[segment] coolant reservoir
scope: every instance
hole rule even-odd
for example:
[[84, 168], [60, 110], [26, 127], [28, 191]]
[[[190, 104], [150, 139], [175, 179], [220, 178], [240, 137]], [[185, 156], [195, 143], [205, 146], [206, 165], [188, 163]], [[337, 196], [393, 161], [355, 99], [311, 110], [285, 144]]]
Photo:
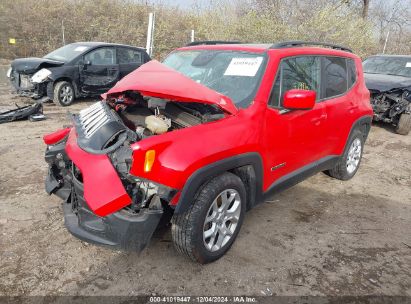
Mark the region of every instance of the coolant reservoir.
[[167, 131], [171, 125], [171, 120], [162, 115], [150, 115], [145, 118], [145, 123], [147, 128], [154, 134], [162, 134], [166, 132], [168, 132]]

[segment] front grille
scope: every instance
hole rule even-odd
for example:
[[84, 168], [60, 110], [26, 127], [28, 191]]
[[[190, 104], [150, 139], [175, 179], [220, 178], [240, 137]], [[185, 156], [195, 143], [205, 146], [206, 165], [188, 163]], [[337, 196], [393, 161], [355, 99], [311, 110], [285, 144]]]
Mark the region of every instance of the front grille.
[[99, 154], [111, 144], [116, 141], [119, 136], [127, 131], [127, 128], [117, 113], [113, 110], [103, 101], [96, 103], [80, 112], [79, 115], [73, 115], [74, 122], [77, 133], [77, 142], [80, 147], [87, 152]]
[[10, 80], [17, 91], [18, 90], [30, 90], [34, 88], [34, 86], [32, 82], [31, 81], [31, 77], [32, 75], [25, 74], [21, 74], [14, 70], [12, 70]]
[[109, 121], [109, 117], [102, 103], [98, 102], [88, 108], [81, 111], [80, 110], [79, 119], [81, 123], [81, 126], [84, 132], [85, 138], [89, 138], [100, 128]]
[[34, 87], [31, 81], [31, 75], [21, 74], [20, 75], [20, 88], [26, 90], [33, 89]]

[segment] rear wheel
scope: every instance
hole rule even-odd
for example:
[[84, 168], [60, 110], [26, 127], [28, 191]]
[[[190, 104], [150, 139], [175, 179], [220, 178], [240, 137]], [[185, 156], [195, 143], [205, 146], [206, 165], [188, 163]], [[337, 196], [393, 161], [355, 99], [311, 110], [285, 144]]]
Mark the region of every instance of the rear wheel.
[[364, 134], [359, 129], [355, 129], [349, 139], [347, 147], [344, 152], [344, 153], [334, 168], [325, 172], [329, 175], [335, 178], [342, 180], [348, 180], [352, 178], [356, 173], [359, 167], [362, 157], [364, 142]]
[[238, 234], [243, 220], [246, 208], [245, 199], [245, 189], [240, 177], [228, 172], [214, 178], [203, 186], [198, 192], [191, 207], [185, 213], [174, 215], [172, 222], [172, 234], [174, 243], [177, 250], [181, 253], [189, 257], [193, 260], [203, 264], [217, 260], [221, 257], [228, 251]]
[[411, 114], [405, 113], [404, 113], [400, 115], [400, 118], [396, 128], [396, 132], [399, 134], [404, 135], [408, 135], [411, 130]]
[[75, 96], [74, 89], [71, 83], [66, 81], [61, 81], [56, 83], [54, 87], [53, 102], [57, 105], [64, 106], [68, 106], [72, 104]]

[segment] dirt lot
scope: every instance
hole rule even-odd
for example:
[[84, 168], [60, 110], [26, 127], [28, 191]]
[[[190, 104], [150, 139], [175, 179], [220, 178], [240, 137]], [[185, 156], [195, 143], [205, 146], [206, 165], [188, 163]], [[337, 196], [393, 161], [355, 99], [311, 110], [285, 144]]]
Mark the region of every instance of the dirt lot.
[[[373, 126], [365, 148], [365, 153], [361, 167], [355, 178], [347, 182], [341, 182], [320, 174], [282, 193], [248, 213], [238, 239], [225, 257], [214, 263], [204, 266], [198, 265], [177, 254], [172, 245], [170, 232], [153, 240], [150, 246], [140, 255], [109, 250], [84, 243], [71, 236], [64, 228], [59, 198], [48, 196], [44, 191], [43, 180], [46, 173], [46, 165], [43, 159], [44, 146], [40, 136], [65, 124], [67, 110], [75, 112], [89, 104], [81, 101], [68, 109], [47, 105], [44, 110], [49, 120], [33, 123], [28, 121], [0, 124], [0, 295], [150, 295], [154, 294], [183, 295], [332, 295], [411, 295], [411, 136], [400, 136], [381, 126]], [[12, 103], [23, 101], [11, 96], [3, 78], [0, 88], [0, 109], [9, 108]]]

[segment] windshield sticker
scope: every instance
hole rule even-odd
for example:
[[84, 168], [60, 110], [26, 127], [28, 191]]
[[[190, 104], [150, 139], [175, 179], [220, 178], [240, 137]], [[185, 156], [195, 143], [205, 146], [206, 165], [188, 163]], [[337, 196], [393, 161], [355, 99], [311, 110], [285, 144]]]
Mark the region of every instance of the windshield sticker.
[[411, 68], [411, 62], [407, 62], [406, 65], [407, 68]]
[[257, 57], [253, 58], [232, 58], [232, 59], [224, 74], [224, 75], [231, 76], [248, 76], [252, 77], [255, 76], [262, 62], [263, 58], [264, 57]]
[[88, 49], [88, 47], [84, 46], [79, 46], [75, 48], [74, 51], [77, 52], [82, 52]]

